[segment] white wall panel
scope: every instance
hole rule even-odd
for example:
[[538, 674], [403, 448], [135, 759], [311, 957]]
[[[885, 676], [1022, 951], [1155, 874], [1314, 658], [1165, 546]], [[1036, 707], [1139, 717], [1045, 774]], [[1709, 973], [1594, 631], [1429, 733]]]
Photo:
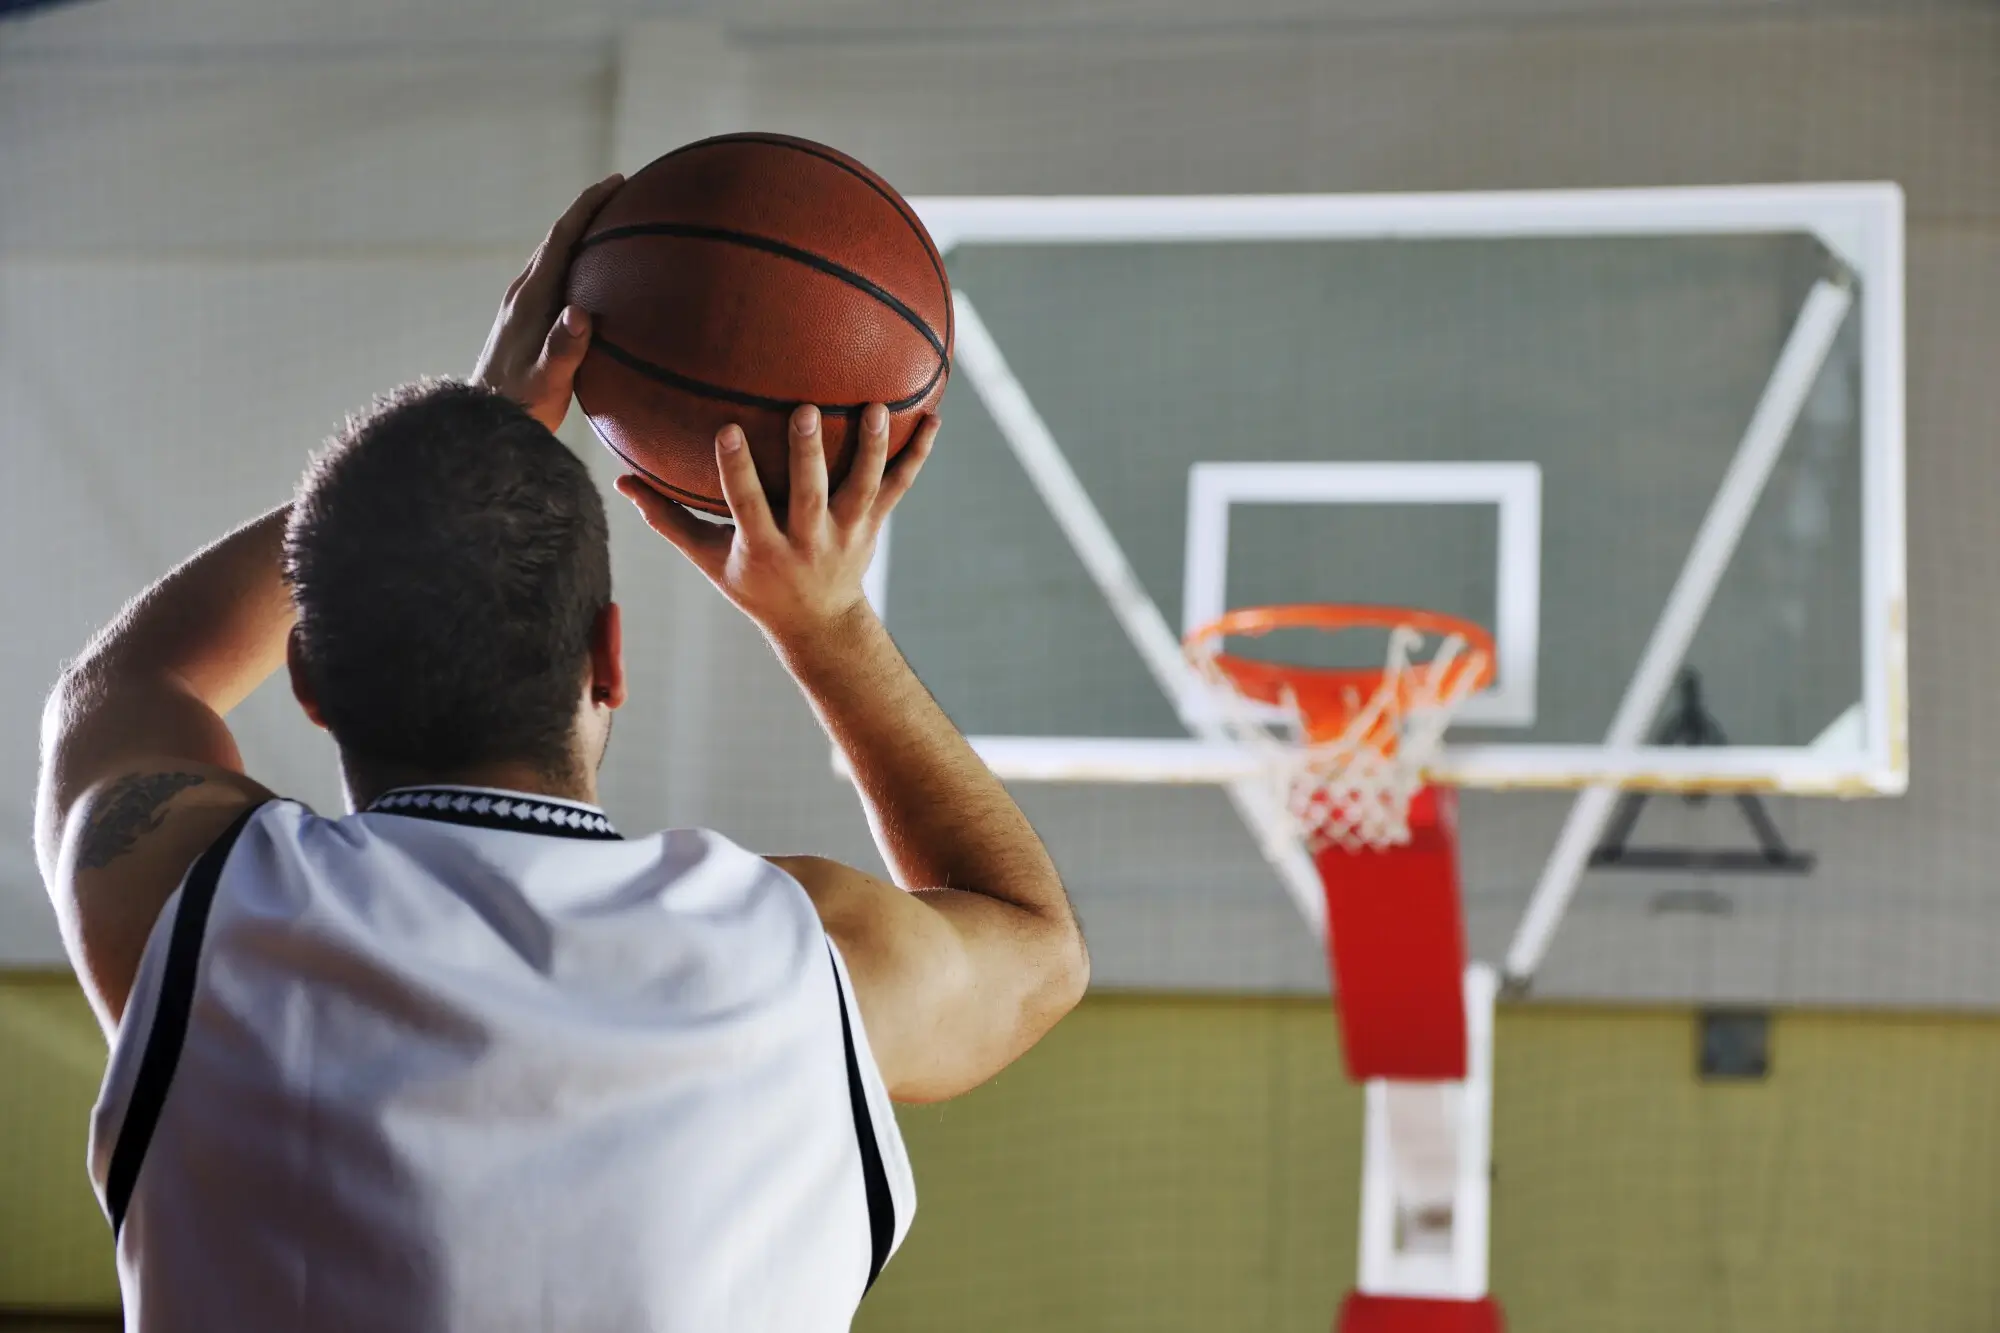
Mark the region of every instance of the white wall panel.
[[339, 59], [302, 63], [131, 64], [0, 63], [0, 160], [8, 164], [0, 215], [0, 253], [168, 253], [309, 255], [357, 249], [408, 248], [442, 253], [501, 246], [511, 250], [540, 233], [577, 189], [602, 173], [610, 83], [606, 60], [567, 50], [553, 58]]
[[2000, 9], [1988, 4], [1981, 13], [1901, 23], [1880, 16], [1815, 24], [1801, 42], [1809, 54], [1799, 127], [1801, 138], [1800, 175], [1810, 178], [1888, 178], [1903, 182], [1915, 221], [2000, 223]]
[[840, 45], [810, 56], [791, 45], [749, 44], [747, 82], [755, 123], [837, 142], [878, 168], [908, 193], [1080, 193], [1276, 191], [1302, 189], [1308, 66], [1301, 50], [1283, 38], [1146, 39], [1075, 42], [1039, 39]]
[[558, 6], [535, 0], [249, 0], [90, 0], [39, 13], [0, 37], [0, 51], [85, 54], [240, 51], [262, 48], [409, 47], [416, 44], [487, 45], [501, 43], [602, 40], [634, 22], [662, 18], [704, 18], [750, 34], [782, 36], [813, 43], [892, 41], [913, 35], [977, 37], [994, 33], [1116, 33], [1177, 31], [1190, 34], [1273, 27], [1294, 34], [1309, 30], [1606, 22], [1684, 16], [1825, 16], [1867, 11], [1902, 15], [1981, 8], [1988, 0], [1762, 0], [1753, 6], [1722, 6], [1714, 0], [1229, 0], [1015, 0], [1000, 5], [983, 0], [576, 0]]
[[381, 56], [419, 45], [465, 48], [531, 42], [604, 40], [635, 16], [672, 12], [669, 6], [641, 0], [573, 0], [559, 5], [540, 0], [214, 0], [91, 0], [53, 7], [0, 28], [0, 56], [61, 55], [93, 59], [172, 56], [202, 60], [259, 51], [301, 58], [366, 48]]
[[[910, 33], [971, 35], [1032, 30], [1086, 33], [1176, 30], [1218, 32], [1265, 26], [1298, 32], [1310, 29], [1423, 28], [1630, 21], [1687, 15], [1704, 18], [1747, 14], [1803, 17], [1868, 9], [1904, 13], [1975, 8], [1984, 0], [1762, 0], [1754, 5], [1724, 6], [1712, 0], [1233, 0], [1225, 5], [1209, 0], [1013, 0], [1004, 6], [969, 0], [739, 0], [734, 5], [706, 5], [707, 13], [726, 13], [731, 22], [753, 30], [815, 36], [822, 39], [886, 41]], [[694, 6], [674, 5], [677, 13]]]

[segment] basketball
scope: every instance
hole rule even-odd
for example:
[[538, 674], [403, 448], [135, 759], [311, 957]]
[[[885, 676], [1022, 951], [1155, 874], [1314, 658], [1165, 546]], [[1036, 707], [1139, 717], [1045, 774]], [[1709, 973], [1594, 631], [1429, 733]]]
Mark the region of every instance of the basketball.
[[941, 256], [915, 212], [891, 186], [857, 160], [824, 145], [777, 134], [741, 133], [706, 139], [666, 154], [629, 178], [593, 219], [569, 269], [569, 300], [593, 316], [593, 344], [575, 379], [576, 398], [603, 444], [661, 492], [693, 509], [727, 513], [714, 460], [714, 437], [729, 422], [742, 426], [767, 492], [780, 515], [787, 491], [788, 418], [804, 402], [820, 407], [830, 480], [837, 486], [849, 464], [863, 406], [882, 401], [890, 412], [890, 456], [901, 449], [944, 393], [953, 341], [951, 298]]

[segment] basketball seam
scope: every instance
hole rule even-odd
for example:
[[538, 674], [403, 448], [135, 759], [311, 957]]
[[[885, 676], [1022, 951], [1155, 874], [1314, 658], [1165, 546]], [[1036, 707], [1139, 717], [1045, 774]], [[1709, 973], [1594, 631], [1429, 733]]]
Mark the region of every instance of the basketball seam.
[[[694, 395], [766, 410], [789, 413], [798, 404], [798, 400], [776, 398], [728, 388], [681, 374], [647, 360], [601, 337], [592, 339], [592, 350], [603, 352], [628, 368], [648, 377]], [[889, 412], [901, 412], [919, 404], [932, 392], [948, 363], [942, 359], [926, 384], [913, 395], [884, 404]], [[858, 417], [867, 404], [854, 405], [818, 405], [823, 414], [844, 419]]]
[[919, 313], [867, 277], [805, 249], [755, 234], [697, 224], [675, 223], [641, 223], [610, 228], [586, 239], [578, 251], [601, 243], [653, 236], [710, 241], [745, 247], [799, 262], [868, 294], [916, 328], [941, 358], [947, 354], [943, 340]]
[[686, 145], [665, 155], [671, 157], [710, 145], [735, 142], [752, 142], [803, 153], [830, 164], [861, 181], [891, 205], [924, 243], [926, 254], [942, 287], [949, 307], [950, 283], [933, 240], [917, 215], [899, 195], [871, 175], [819, 146], [787, 136], [756, 132], [740, 132], [717, 136]]
[[924, 244], [926, 256], [933, 268], [947, 302], [948, 320], [948, 334], [950, 325], [950, 285], [933, 240], [917, 215], [898, 194], [870, 176], [827, 152], [772, 136], [752, 135], [744, 136], [747, 141], [761, 142], [803, 153], [828, 163], [858, 179], [894, 207], [906, 223]]

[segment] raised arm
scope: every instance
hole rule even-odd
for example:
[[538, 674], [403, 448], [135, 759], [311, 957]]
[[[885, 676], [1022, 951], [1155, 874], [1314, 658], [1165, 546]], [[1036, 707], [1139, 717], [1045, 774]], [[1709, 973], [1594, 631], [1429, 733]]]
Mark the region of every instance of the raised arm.
[[64, 672], [45, 706], [35, 828], [38, 860], [71, 957], [107, 1032], [120, 1018], [154, 921], [193, 859], [245, 808], [270, 794], [247, 776], [223, 715], [282, 664], [293, 610], [278, 567], [287, 507], [263, 515], [200, 551], [134, 599]]
[[896, 885], [812, 856], [772, 858], [802, 882], [849, 965], [872, 1049], [892, 1095], [911, 1102], [948, 1098], [978, 1085], [1023, 1053], [1077, 1003], [1088, 979], [1084, 942], [1054, 865], [1026, 818], [916, 678], [860, 591], [881, 522], [906, 491], [929, 452], [938, 424], [933, 417], [885, 475], [887, 415], [879, 405], [867, 409], [851, 474], [830, 501], [818, 410], [804, 406], [792, 418], [790, 502], [783, 525], [771, 512], [740, 431], [729, 427], [718, 439], [718, 461], [735, 528], [706, 524], [629, 476], [618, 483], [655, 529], [678, 547], [763, 629], [848, 762]]

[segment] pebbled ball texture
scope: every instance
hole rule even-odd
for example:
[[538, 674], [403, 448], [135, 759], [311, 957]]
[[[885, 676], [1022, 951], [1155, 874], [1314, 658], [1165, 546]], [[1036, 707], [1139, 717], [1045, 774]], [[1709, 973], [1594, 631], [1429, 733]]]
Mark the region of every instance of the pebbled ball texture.
[[915, 212], [884, 180], [847, 155], [804, 139], [752, 132], [711, 138], [677, 149], [632, 176], [595, 216], [569, 270], [569, 300], [593, 315], [593, 344], [576, 377], [576, 397], [602, 442], [661, 492], [695, 509], [727, 514], [714, 462], [714, 437], [729, 422], [743, 427], [768, 495], [782, 516], [787, 486], [787, 420], [797, 404], [820, 406], [830, 475], [836, 486], [847, 468], [862, 406], [881, 401], [889, 406], [892, 457], [944, 395], [953, 341], [952, 304], [942, 259]]

